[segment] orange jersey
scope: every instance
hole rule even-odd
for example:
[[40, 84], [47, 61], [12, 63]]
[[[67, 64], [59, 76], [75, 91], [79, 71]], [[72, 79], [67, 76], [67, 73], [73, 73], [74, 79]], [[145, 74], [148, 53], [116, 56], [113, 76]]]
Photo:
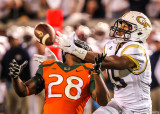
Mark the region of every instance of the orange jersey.
[[94, 90], [94, 80], [93, 75], [92, 77], [89, 73], [89, 71], [92, 67], [93, 69], [93, 65], [89, 63], [73, 65], [74, 66], [67, 66], [61, 62], [57, 62], [53, 60], [49, 60], [44, 62], [40, 65], [38, 70], [37, 73], [41, 75], [43, 77], [45, 85], [45, 98], [44, 113], [42, 114], [83, 114], [84, 109], [86, 102], [87, 102], [91, 95], [92, 90]]

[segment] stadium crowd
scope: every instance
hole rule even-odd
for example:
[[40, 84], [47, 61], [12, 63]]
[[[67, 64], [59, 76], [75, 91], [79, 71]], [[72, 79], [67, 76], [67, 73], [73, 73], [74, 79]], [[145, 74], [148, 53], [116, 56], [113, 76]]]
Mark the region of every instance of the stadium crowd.
[[[25, 98], [19, 98], [16, 94], [12, 86], [10, 76], [8, 75], [9, 71], [9, 64], [15, 57], [19, 64], [21, 64], [26, 60], [30, 61], [28, 65], [24, 70], [22, 80], [25, 81], [34, 76], [37, 70], [40, 63], [34, 60], [34, 54], [47, 55], [49, 54], [45, 48], [45, 46], [36, 41], [34, 34], [34, 30], [35, 23], [43, 22], [47, 22], [47, 10], [61, 10], [63, 13], [64, 21], [62, 27], [61, 32], [68, 35], [75, 31], [79, 39], [86, 42], [92, 49], [93, 52], [103, 52], [103, 48], [106, 42], [112, 38], [109, 35], [110, 30], [110, 26], [113, 20], [120, 17], [125, 13], [131, 10], [134, 11], [138, 11], [142, 12], [148, 16], [152, 23], [152, 27], [153, 29], [149, 37], [144, 45], [146, 47], [150, 57], [152, 73], [151, 93], [152, 105], [152, 111], [156, 113], [160, 113], [160, 101], [159, 97], [160, 93], [160, 72], [159, 74], [160, 66], [160, 4], [160, 0], [53, 0], [0, 0], [0, 92], [1, 90], [0, 99], [0, 114], [43, 114], [44, 96], [44, 91], [37, 95], [33, 95]], [[98, 103], [92, 99], [89, 99], [85, 108], [84, 114], [90, 114], [100, 107]], [[103, 74], [105, 78], [106, 85], [110, 91], [111, 99], [113, 96], [113, 85], [108, 78], [106, 73], [104, 70]], [[57, 56], [60, 61], [62, 60], [60, 51], [57, 51]], [[34, 24], [29, 24], [34, 20]], [[29, 25], [23, 24], [25, 23]]]

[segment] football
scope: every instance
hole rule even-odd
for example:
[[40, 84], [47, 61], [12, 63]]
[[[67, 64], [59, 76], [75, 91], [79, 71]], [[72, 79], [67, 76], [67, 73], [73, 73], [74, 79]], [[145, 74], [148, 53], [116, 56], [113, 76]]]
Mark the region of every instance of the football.
[[40, 23], [36, 25], [34, 31], [35, 37], [36, 35], [36, 40], [42, 44], [48, 46], [53, 45], [55, 41], [56, 35], [55, 31], [53, 27], [46, 23]]

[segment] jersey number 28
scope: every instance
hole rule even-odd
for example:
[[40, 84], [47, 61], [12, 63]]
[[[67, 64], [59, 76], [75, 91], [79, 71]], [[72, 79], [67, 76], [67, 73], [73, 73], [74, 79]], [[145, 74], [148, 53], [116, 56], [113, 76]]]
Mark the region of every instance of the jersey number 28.
[[[66, 79], [68, 80], [66, 80], [68, 85], [66, 86], [64, 91], [65, 91], [66, 98], [67, 97], [70, 99], [76, 100], [80, 98], [81, 92], [81, 88], [83, 85], [83, 80], [79, 77], [75, 76], [71, 76]], [[50, 74], [49, 77], [56, 77], [59, 79], [55, 82], [51, 82], [48, 86], [48, 98], [55, 97], [62, 97], [62, 94], [53, 94], [52, 91], [52, 86], [61, 84], [63, 81], [64, 81], [62, 76], [58, 74]], [[73, 96], [73, 95], [70, 94], [70, 89], [72, 88], [76, 88], [77, 90], [77, 94]], [[76, 84], [72, 83], [72, 81], [73, 79], [78, 81], [78, 84]]]

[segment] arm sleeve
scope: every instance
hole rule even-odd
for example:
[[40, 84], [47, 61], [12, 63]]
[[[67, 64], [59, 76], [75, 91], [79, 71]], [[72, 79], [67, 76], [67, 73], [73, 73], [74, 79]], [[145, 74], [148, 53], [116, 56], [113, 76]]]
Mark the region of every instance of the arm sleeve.
[[36, 86], [36, 93], [34, 94], [37, 94], [41, 92], [44, 88], [44, 79], [42, 78], [43, 77], [38, 74], [36, 74], [36, 76], [32, 78], [32, 79]]
[[44, 88], [44, 84], [43, 73], [43, 65], [41, 64], [43, 64], [42, 62], [39, 66], [39, 67], [36, 73], [36, 76], [31, 79], [34, 81], [34, 82], [36, 86], [36, 94], [40, 93]]
[[[93, 73], [92, 71], [89, 85], [89, 90], [91, 94], [92, 92], [95, 88], [95, 84], [94, 75], [92, 73]], [[103, 74], [101, 70], [100, 73], [100, 75], [103, 79]]]
[[43, 77], [43, 65], [41, 64], [43, 64], [42, 62], [39, 66], [38, 70], [37, 70], [36, 74], [41, 75], [39, 76]]

